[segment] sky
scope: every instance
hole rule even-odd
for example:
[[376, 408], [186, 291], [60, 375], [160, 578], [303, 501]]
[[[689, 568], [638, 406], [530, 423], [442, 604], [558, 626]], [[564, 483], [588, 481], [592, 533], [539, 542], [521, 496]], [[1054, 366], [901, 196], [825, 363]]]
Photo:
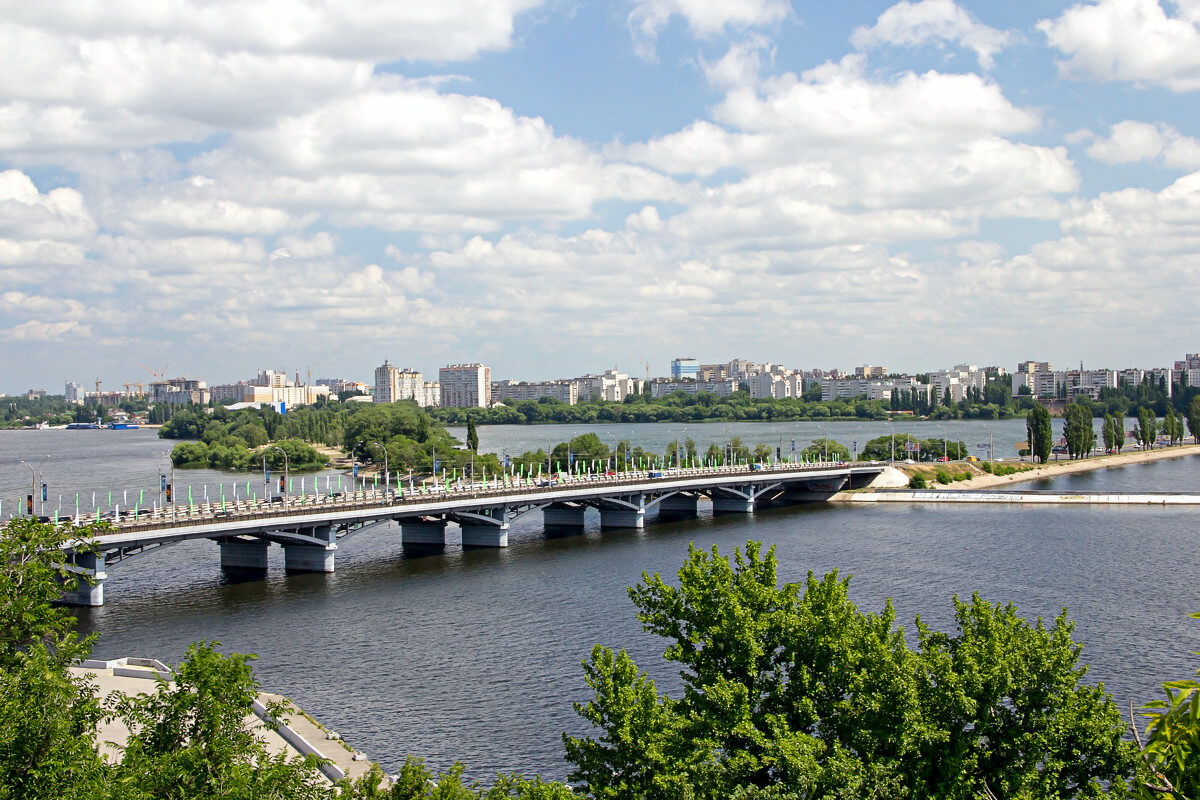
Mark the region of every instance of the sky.
[[676, 355], [716, 362], [742, 357], [806, 369], [874, 364], [910, 371], [1039, 360], [1093, 367], [1162, 366], [1200, 348], [1196, 314], [1200, 266], [1200, 0], [803, 2], [799, 0], [440, 0], [436, 3], [303, 0], [0, 0], [0, 391], [150, 381], [152, 369], [223, 384], [267, 368], [366, 380], [383, 360], [431, 373], [447, 363], [483, 361], [497, 378], [547, 379], [612, 368], [661, 375]]

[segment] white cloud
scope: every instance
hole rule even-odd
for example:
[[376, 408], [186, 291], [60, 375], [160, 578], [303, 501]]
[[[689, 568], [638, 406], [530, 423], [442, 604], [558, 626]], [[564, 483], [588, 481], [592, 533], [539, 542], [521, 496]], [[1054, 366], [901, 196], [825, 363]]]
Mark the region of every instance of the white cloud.
[[655, 40], [658, 34], [670, 21], [673, 16], [682, 16], [693, 35], [706, 39], [733, 30], [743, 30], [775, 24], [787, 18], [791, 12], [790, 0], [633, 0], [628, 22], [643, 55], [653, 56]]
[[903, 0], [882, 13], [872, 27], [858, 27], [850, 39], [856, 48], [863, 50], [885, 45], [913, 47], [934, 43], [953, 43], [974, 52], [983, 70], [991, 70], [996, 55], [1013, 41], [1012, 34], [980, 23], [974, 16], [951, 0], [921, 0], [915, 3]]
[[82, 195], [72, 188], [59, 188], [42, 195], [29, 177], [19, 170], [0, 171], [0, 235], [24, 239], [61, 239], [76, 240], [91, 235], [95, 229], [95, 224], [87, 209]]
[[147, 40], [187, 37], [216, 50], [287, 54], [313, 54], [339, 59], [459, 61], [474, 58], [484, 52], [510, 48], [516, 16], [542, 4], [542, 0], [442, 0], [436, 3], [379, 3], [368, 0], [343, 0], [333, 3], [316, 0], [240, 0], [236, 2], [207, 2], [196, 0], [149, 3], [138, 0], [40, 0], [34, 3], [5, 3], [4, 19], [33, 28], [69, 34], [88, 40], [125, 37]]
[[1071, 6], [1059, 18], [1043, 20], [1036, 26], [1046, 36], [1050, 45], [1068, 57], [1059, 63], [1060, 72], [1065, 76], [1106, 81], [1126, 81], [1142, 84], [1161, 85], [1178, 92], [1200, 89], [1200, 5], [1191, 0], [1175, 2], [1174, 14], [1169, 14], [1158, 0], [1098, 0]]
[[1191, 170], [1200, 169], [1200, 141], [1183, 135], [1172, 126], [1161, 123], [1153, 124], [1129, 120], [1125, 120], [1112, 126], [1109, 138], [1095, 137], [1086, 152], [1091, 157], [1109, 164], [1120, 164], [1161, 161], [1167, 167]]
[[29, 320], [6, 330], [0, 331], [0, 337], [11, 342], [61, 342], [69, 338], [80, 339], [91, 336], [91, 327], [75, 321], [46, 322]]

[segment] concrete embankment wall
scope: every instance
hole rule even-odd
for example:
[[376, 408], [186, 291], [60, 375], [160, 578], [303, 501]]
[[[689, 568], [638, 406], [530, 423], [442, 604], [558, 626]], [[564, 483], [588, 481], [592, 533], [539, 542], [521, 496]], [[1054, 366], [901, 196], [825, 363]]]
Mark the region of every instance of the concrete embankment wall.
[[1200, 494], [1134, 493], [1105, 493], [1003, 492], [919, 490], [893, 491], [869, 491], [841, 494], [837, 499], [841, 502], [881, 503], [888, 502], [912, 503], [916, 502], [933, 503], [1053, 504], [1115, 505], [1200, 505]]

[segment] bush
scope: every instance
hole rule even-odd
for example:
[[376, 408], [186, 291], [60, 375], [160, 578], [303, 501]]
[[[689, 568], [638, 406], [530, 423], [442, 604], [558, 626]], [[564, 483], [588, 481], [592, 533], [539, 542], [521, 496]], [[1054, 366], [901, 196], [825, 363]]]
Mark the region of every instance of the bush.
[[910, 489], [924, 489], [928, 488], [928, 484], [925, 475], [921, 473], [912, 474], [908, 485]]
[[993, 466], [991, 462], [982, 462], [980, 465], [980, 469], [986, 473], [993, 474]]
[[954, 479], [944, 469], [938, 469], [935, 474], [935, 481], [942, 484], [950, 484]]

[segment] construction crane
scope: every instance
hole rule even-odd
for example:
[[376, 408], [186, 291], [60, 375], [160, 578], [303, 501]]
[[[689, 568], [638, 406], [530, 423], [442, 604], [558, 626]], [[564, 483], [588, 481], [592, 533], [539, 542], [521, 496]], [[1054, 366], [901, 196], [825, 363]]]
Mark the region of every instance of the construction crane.
[[139, 365], [153, 376], [156, 382], [161, 382], [165, 377], [169, 365], [165, 365], [161, 370], [155, 370], [139, 363]]

